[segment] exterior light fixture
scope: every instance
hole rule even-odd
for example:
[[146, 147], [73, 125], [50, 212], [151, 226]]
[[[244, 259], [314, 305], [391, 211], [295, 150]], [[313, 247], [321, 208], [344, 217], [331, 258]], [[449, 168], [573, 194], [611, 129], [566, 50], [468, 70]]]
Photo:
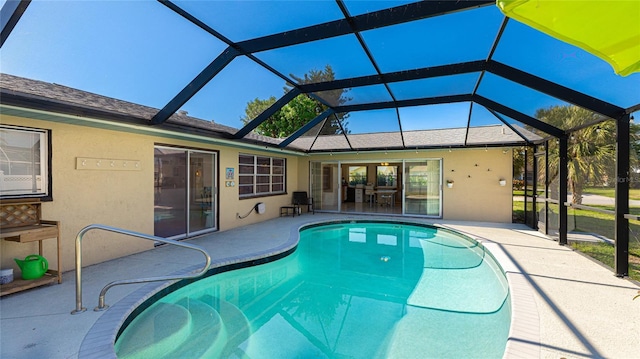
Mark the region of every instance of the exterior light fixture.
[[502, 178], [499, 180], [499, 185], [502, 186], [506, 186], [506, 180]]

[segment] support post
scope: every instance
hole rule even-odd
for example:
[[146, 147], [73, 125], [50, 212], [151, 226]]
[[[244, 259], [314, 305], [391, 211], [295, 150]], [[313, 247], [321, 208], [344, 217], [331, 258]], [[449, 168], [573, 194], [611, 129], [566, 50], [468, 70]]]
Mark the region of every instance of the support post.
[[616, 173], [615, 204], [615, 276], [622, 277], [628, 276], [629, 260], [629, 221], [623, 216], [629, 212], [629, 191], [630, 173], [629, 169], [630, 139], [630, 115], [626, 114], [616, 120], [617, 127], [616, 150]]
[[568, 222], [567, 209], [565, 202], [567, 201], [568, 189], [568, 136], [565, 134], [559, 138], [559, 212], [559, 245], [567, 245], [567, 239], [568, 229], [567, 220]]
[[550, 187], [549, 164], [549, 141], [547, 140], [544, 144], [544, 193], [545, 201], [543, 205], [545, 222], [545, 227], [544, 234], [547, 235], [549, 234], [549, 202], [548, 200], [551, 195]]
[[[532, 204], [531, 209], [532, 210], [531, 217], [531, 227], [538, 230], [538, 220], [537, 213], [538, 215], [537, 196], [537, 180], [538, 172], [536, 156], [535, 157], [536, 147], [534, 146], [529, 148], [525, 154], [525, 168], [530, 157], [532, 162], [531, 175], [532, 190], [531, 197]], [[527, 182], [529, 177], [527, 176]], [[525, 205], [526, 208], [526, 202]]]

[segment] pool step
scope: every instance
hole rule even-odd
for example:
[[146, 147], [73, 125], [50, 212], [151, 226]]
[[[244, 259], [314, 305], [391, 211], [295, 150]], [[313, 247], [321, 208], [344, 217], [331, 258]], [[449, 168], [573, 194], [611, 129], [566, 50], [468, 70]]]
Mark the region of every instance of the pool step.
[[179, 305], [159, 302], [145, 311], [136, 318], [121, 335], [116, 346], [116, 352], [119, 358], [133, 359], [134, 358], [158, 358], [173, 350], [179, 343], [183, 343], [187, 338], [191, 332], [192, 316], [186, 308]]
[[226, 358], [231, 357], [245, 357], [244, 352], [238, 347], [249, 338], [251, 334], [250, 325], [248, 320], [241, 310], [234, 305], [217, 297], [209, 295], [206, 295], [200, 298], [200, 299], [218, 311], [226, 330], [227, 338], [227, 342], [220, 357]]
[[192, 322], [191, 331], [186, 342], [175, 350], [167, 353], [163, 358], [210, 358], [219, 357], [219, 353], [223, 350], [227, 342], [227, 332], [218, 313], [214, 308], [198, 299], [190, 299], [186, 298], [177, 303], [187, 309], [192, 317]]
[[251, 333], [249, 323], [246, 317], [235, 305], [211, 295], [207, 295], [197, 299], [186, 298], [174, 304], [161, 302], [151, 307], [138, 316], [129, 326], [120, 337], [116, 346], [116, 352], [119, 358], [131, 359], [150, 358], [178, 358], [247, 357], [240, 347], [249, 337]]

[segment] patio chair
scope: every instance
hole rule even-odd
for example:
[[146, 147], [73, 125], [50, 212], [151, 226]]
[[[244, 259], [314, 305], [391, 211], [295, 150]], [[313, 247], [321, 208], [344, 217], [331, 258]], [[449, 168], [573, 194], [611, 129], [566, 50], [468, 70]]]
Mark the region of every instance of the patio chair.
[[375, 193], [374, 186], [369, 184], [365, 186], [365, 195], [368, 199], [367, 200], [371, 206], [375, 200]]
[[308, 196], [307, 192], [301, 191], [299, 192], [293, 192], [292, 204], [296, 206], [307, 206], [307, 212], [311, 212], [315, 215], [315, 210], [313, 206], [313, 200], [312, 198]]

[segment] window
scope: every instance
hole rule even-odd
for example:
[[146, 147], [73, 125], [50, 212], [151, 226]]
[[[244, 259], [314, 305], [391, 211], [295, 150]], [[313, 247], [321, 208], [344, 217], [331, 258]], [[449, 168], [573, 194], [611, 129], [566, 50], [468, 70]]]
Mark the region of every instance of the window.
[[349, 166], [348, 182], [350, 186], [354, 186], [358, 184], [367, 184], [367, 166]]
[[238, 185], [240, 197], [251, 197], [268, 195], [273, 194], [280, 194], [285, 192], [285, 183], [286, 163], [285, 159], [281, 158], [269, 157], [245, 154], [239, 154], [239, 170]]
[[396, 187], [397, 183], [397, 166], [382, 165], [377, 167], [377, 186]]
[[49, 147], [50, 131], [46, 130], [4, 125], [0, 125], [0, 198], [38, 197], [50, 197], [51, 183], [49, 164]]

